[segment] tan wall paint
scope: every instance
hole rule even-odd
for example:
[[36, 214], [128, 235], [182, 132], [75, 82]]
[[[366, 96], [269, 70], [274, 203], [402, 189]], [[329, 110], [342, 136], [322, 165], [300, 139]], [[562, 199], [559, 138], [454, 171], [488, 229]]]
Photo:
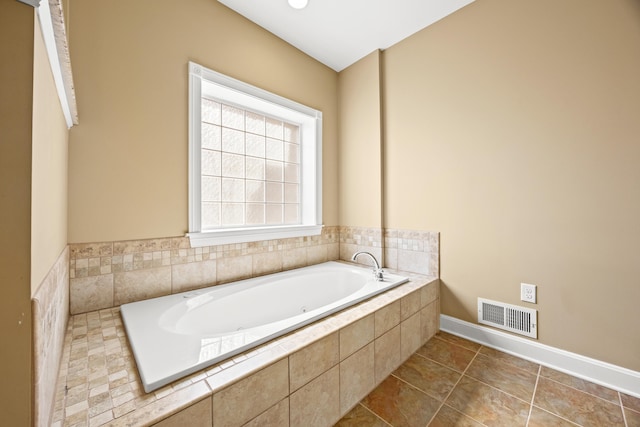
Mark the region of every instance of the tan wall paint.
[[442, 312], [471, 322], [476, 320], [476, 298], [480, 296], [518, 304], [520, 281], [539, 285], [539, 342], [640, 371], [637, 307], [640, 300], [640, 190], [640, 3], [633, 0], [606, 2], [595, 0], [533, 0], [519, 1], [479, 0], [384, 52], [386, 114], [386, 225], [395, 228], [425, 229], [441, 231]]
[[230, 76], [323, 111], [323, 220], [326, 225], [337, 225], [337, 73], [321, 64], [217, 2], [209, 0], [152, 0], [93, 2], [71, 0], [68, 9], [70, 46], [80, 123], [70, 131], [69, 162], [69, 243], [175, 236], [185, 233], [188, 227], [188, 159], [187, 62], [191, 60]]
[[34, 47], [34, 59], [32, 153], [32, 205], [31, 228], [32, 232], [31, 257], [31, 293], [33, 294], [66, 246], [67, 242], [67, 178], [68, 132], [60, 104], [39, 25], [36, 20]]
[[0, 319], [2, 344], [0, 348], [0, 377], [3, 385], [0, 389], [0, 426], [29, 426], [31, 421], [31, 322], [30, 299], [30, 253], [31, 170], [32, 94], [34, 30], [34, 9], [16, 1], [2, 1], [0, 6], [0, 96], [0, 243]]
[[345, 226], [382, 227], [382, 193], [381, 146], [382, 142], [380, 76], [380, 51], [375, 51], [339, 73], [339, 83], [338, 87], [339, 99], [339, 224]]

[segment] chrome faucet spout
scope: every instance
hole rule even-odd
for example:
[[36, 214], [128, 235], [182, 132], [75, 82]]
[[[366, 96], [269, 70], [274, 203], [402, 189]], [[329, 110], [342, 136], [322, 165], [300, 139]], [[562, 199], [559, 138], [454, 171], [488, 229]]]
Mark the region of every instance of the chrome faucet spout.
[[383, 274], [383, 270], [376, 259], [371, 253], [363, 251], [361, 251], [354, 253], [352, 257], [352, 261], [356, 261], [356, 258], [360, 255], [365, 255], [369, 257], [372, 261], [373, 265], [373, 273], [377, 281], [383, 281], [384, 279]]

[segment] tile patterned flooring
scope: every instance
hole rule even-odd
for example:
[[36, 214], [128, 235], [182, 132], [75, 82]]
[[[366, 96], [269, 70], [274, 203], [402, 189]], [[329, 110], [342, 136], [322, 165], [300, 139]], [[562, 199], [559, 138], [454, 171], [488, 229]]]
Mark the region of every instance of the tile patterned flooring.
[[594, 384], [440, 331], [337, 423], [336, 427], [372, 426], [377, 427], [477, 427], [481, 426], [566, 427], [640, 427], [640, 399]]

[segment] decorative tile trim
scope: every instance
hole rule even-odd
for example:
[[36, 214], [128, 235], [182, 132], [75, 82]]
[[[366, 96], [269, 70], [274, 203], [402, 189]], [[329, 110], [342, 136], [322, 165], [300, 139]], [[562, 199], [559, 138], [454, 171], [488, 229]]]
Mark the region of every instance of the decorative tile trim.
[[[417, 273], [439, 276], [439, 232], [407, 230], [352, 227], [343, 226], [340, 229], [340, 260], [351, 261], [351, 256], [358, 251], [366, 251], [371, 253], [381, 262], [384, 267]], [[369, 260], [359, 258], [358, 262], [369, 265]]]
[[66, 246], [38, 288], [31, 301], [33, 321], [33, 358], [34, 371], [33, 394], [34, 426], [49, 426], [53, 410], [56, 387], [57, 374], [63, 352], [64, 340], [69, 314], [69, 250]]
[[383, 245], [383, 228], [370, 228], [360, 227], [342, 226], [339, 227], [340, 235], [340, 244], [354, 244], [359, 246], [374, 247], [381, 248]]
[[[384, 267], [421, 274], [439, 276], [439, 234], [435, 232], [340, 226], [323, 227], [322, 235], [235, 244], [191, 248], [187, 237], [174, 237], [140, 240], [75, 244], [70, 245], [69, 269], [71, 294], [71, 314], [75, 314], [119, 306], [123, 301], [130, 302], [154, 296], [161, 296], [261, 275], [340, 259], [348, 262], [356, 251], [369, 251], [381, 262]], [[164, 278], [162, 286], [154, 286], [142, 279], [160, 275]], [[359, 257], [358, 262], [368, 266], [370, 261]], [[134, 276], [139, 280], [130, 280]]]
[[[321, 235], [236, 244], [232, 244], [191, 248], [187, 237], [175, 237], [141, 240], [71, 244], [69, 252], [69, 269], [71, 293], [71, 313], [75, 314], [118, 306], [122, 301], [131, 302], [151, 296], [160, 296], [237, 280], [250, 277], [339, 259], [339, 227], [324, 227]], [[147, 289], [145, 284], [138, 280], [133, 290], [130, 278], [134, 272], [140, 273], [135, 277], [151, 277], [164, 272], [163, 277], [169, 281], [160, 289]], [[225, 266], [239, 264], [244, 262], [243, 268], [229, 271]], [[192, 268], [177, 268], [191, 264]], [[217, 266], [211, 265], [212, 260]]]
[[305, 247], [338, 243], [339, 227], [324, 227], [321, 235], [313, 236], [225, 245], [210, 246], [191, 248], [188, 237], [175, 237], [155, 239], [75, 244], [70, 245], [70, 278], [78, 278], [126, 271], [130, 271], [223, 258], [286, 250]]

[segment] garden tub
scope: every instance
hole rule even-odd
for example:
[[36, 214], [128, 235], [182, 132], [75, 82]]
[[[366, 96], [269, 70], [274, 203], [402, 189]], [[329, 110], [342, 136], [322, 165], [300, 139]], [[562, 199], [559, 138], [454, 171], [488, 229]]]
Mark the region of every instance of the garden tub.
[[377, 281], [371, 269], [337, 262], [327, 263], [240, 281], [122, 305], [121, 314], [145, 391], [150, 392], [182, 377], [224, 360], [408, 281], [406, 277], [385, 273], [383, 281]]

